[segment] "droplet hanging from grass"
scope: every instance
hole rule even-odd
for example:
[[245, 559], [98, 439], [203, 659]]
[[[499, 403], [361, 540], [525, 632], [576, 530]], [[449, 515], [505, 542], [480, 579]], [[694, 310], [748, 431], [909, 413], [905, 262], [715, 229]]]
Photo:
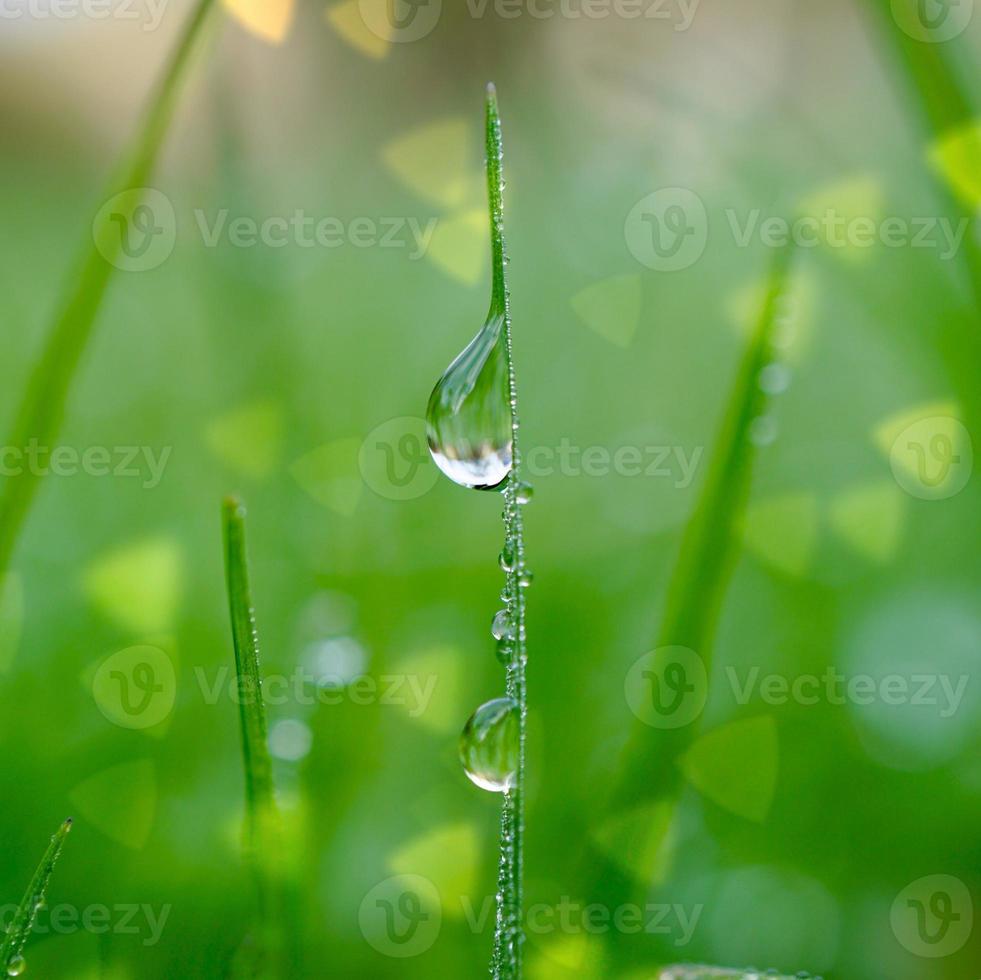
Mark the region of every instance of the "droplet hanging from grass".
[[11, 977], [16, 977], [22, 975], [25, 971], [27, 967], [25, 958], [21, 955], [16, 955], [8, 962], [6, 970], [7, 975]]
[[504, 339], [504, 316], [492, 309], [486, 322], [476, 337], [452, 363], [437, 383], [430, 397], [427, 410], [427, 433], [430, 452], [442, 472], [459, 485], [475, 489], [494, 489], [500, 486], [511, 472], [513, 438], [506, 349]]
[[462, 733], [460, 743], [460, 757], [467, 775], [475, 785], [492, 792], [508, 792], [513, 788], [517, 774], [519, 758], [519, 716], [518, 705], [513, 699], [505, 697], [492, 700], [480, 706], [469, 719]]

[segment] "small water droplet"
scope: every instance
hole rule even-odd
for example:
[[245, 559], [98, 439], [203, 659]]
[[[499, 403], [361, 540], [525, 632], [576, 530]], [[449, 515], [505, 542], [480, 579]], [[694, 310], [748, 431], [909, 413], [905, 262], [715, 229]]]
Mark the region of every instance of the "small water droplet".
[[519, 587], [526, 588], [533, 584], [534, 578], [534, 573], [529, 569], [525, 568], [519, 573], [518, 580]]
[[790, 370], [785, 365], [778, 363], [772, 363], [763, 367], [760, 372], [758, 381], [760, 389], [768, 395], [777, 395], [786, 391], [790, 384], [791, 378]]
[[507, 666], [511, 663], [513, 652], [513, 643], [507, 639], [502, 639], [497, 643], [496, 655], [498, 660], [502, 665]]
[[476, 489], [494, 489], [500, 486], [511, 471], [513, 444], [509, 381], [502, 315], [492, 314], [476, 337], [452, 363], [437, 383], [430, 397], [427, 412], [427, 435], [430, 452], [441, 471], [460, 486]]
[[502, 609], [495, 614], [491, 628], [492, 634], [496, 640], [511, 639], [514, 637], [514, 625], [508, 610]]
[[532, 500], [534, 493], [534, 489], [531, 484], [524, 482], [519, 482], [516, 487], [515, 500], [520, 505], [524, 505], [528, 503]]
[[515, 558], [514, 551], [510, 544], [506, 544], [502, 550], [499, 557], [499, 562], [502, 569], [507, 572], [513, 571], [515, 567]]
[[777, 437], [778, 427], [776, 420], [772, 415], [765, 415], [754, 418], [750, 424], [749, 431], [750, 440], [757, 446], [762, 447], [771, 445]]
[[25, 958], [21, 955], [17, 954], [8, 961], [7, 968], [7, 975], [13, 977], [19, 976], [23, 974], [27, 967]]
[[481, 705], [468, 720], [460, 739], [460, 757], [467, 775], [475, 785], [492, 792], [507, 792], [513, 787], [517, 772], [519, 751], [519, 716], [517, 703], [511, 698], [498, 698]]

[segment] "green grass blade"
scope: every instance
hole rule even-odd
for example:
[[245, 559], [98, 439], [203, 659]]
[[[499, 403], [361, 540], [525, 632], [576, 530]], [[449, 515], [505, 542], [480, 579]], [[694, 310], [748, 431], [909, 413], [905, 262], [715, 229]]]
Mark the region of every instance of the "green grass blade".
[[238, 966], [243, 976], [274, 977], [281, 975], [284, 903], [282, 872], [282, 828], [275, 800], [271, 758], [268, 747], [268, 732], [263, 698], [257, 634], [249, 580], [245, 535], [245, 509], [237, 499], [229, 498], [223, 503], [223, 518], [226, 576], [239, 695], [246, 793], [245, 854], [255, 877], [258, 899], [258, 916], [253, 946]]
[[524, 834], [527, 707], [526, 674], [527, 659], [524, 591], [520, 583], [526, 568], [522, 509], [517, 496], [521, 480], [521, 466], [515, 373], [513, 361], [510, 298], [506, 278], [506, 254], [503, 218], [503, 144], [496, 90], [491, 83], [486, 90], [485, 135], [489, 212], [492, 252], [492, 284], [491, 315], [503, 316], [512, 424], [512, 468], [502, 492], [504, 508], [505, 546], [514, 556], [512, 567], [506, 572], [505, 593], [512, 611], [515, 636], [507, 669], [506, 694], [517, 703], [519, 716], [518, 766], [515, 785], [505, 797], [502, 808], [495, 931], [490, 974], [496, 980], [519, 980], [523, 972], [523, 924]]
[[[664, 968], [658, 974], [656, 980], [799, 980], [810, 976], [808, 974], [800, 973], [789, 975], [750, 969], [742, 970], [736, 970], [700, 965], [683, 965]], [[819, 976], [811, 980], [822, 980]]]
[[[109, 215], [105, 215], [87, 238], [56, 314], [18, 410], [7, 445], [25, 447], [35, 440], [42, 445], [50, 445], [56, 438], [62, 424], [71, 383], [92, 331], [114, 267], [110, 258], [120, 250], [120, 235], [113, 232]], [[150, 101], [132, 150], [111, 185], [106, 200], [125, 190], [142, 188], [152, 172], [175, 108], [191, 57], [214, 0], [199, 0], [154, 96]], [[16, 476], [6, 476], [0, 498], [0, 582], [5, 576], [20, 532], [38, 488], [39, 477], [29, 466]]]
[[[685, 646], [699, 654], [709, 674], [715, 625], [739, 550], [736, 534], [749, 493], [755, 450], [751, 437], [751, 422], [765, 411], [768, 397], [758, 384], [760, 369], [774, 358], [773, 335], [781, 299], [786, 293], [793, 251], [791, 244], [775, 253], [760, 314], [744, 354], [728, 402], [705, 483], [682, 538], [679, 555], [669, 585], [666, 604], [655, 646]], [[692, 724], [673, 729], [652, 728], [637, 722], [626, 746], [615, 786], [608, 803], [608, 815], [615, 815], [643, 805], [663, 803], [674, 808], [682, 789], [682, 778], [676, 762], [695, 737], [697, 725]], [[608, 901], [610, 907], [625, 900], [624, 891], [639, 899], [641, 883], [625, 877], [599, 853], [592, 853], [586, 880], [589, 899]], [[649, 842], [636, 841], [637, 850], [647, 852]]]
[[5, 940], [0, 948], [0, 964], [4, 976], [19, 974], [18, 962], [23, 956], [23, 950], [32, 930], [38, 910], [43, 902], [49, 882], [67, 836], [72, 826], [72, 821], [69, 817], [53, 836], [8, 929]]

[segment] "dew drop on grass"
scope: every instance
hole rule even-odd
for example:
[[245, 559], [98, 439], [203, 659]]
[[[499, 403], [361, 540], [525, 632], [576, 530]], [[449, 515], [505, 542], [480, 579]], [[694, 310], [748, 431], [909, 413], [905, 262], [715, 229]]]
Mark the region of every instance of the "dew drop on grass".
[[506, 572], [510, 572], [514, 570], [515, 566], [515, 558], [514, 549], [508, 542], [501, 551], [499, 558], [499, 562], [502, 569]]
[[460, 757], [467, 775], [476, 786], [492, 792], [508, 792], [514, 785], [518, 768], [519, 750], [519, 718], [517, 702], [510, 698], [498, 698], [485, 703], [478, 708], [467, 722], [460, 739]]
[[8, 976], [13, 977], [20, 976], [25, 972], [27, 965], [24, 957], [18, 954], [11, 958], [8, 962], [6, 970]]
[[496, 489], [505, 481], [512, 468], [513, 433], [503, 315], [491, 315], [478, 335], [452, 363], [437, 383], [430, 397], [427, 412], [427, 435], [430, 452], [441, 471], [460, 486], [476, 489]]
[[491, 632], [494, 638], [498, 640], [513, 639], [515, 630], [511, 615], [508, 610], [502, 609], [497, 612], [492, 622]]
[[526, 482], [520, 482], [516, 485], [515, 492], [515, 500], [520, 505], [526, 505], [532, 500], [534, 493], [534, 489], [532, 485]]
[[523, 568], [518, 576], [518, 585], [522, 588], [527, 588], [534, 582], [534, 573], [529, 569]]

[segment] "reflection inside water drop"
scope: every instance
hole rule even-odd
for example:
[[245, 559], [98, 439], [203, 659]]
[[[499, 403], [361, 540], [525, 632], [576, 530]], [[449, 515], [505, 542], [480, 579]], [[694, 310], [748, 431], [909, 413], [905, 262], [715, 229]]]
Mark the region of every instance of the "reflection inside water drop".
[[518, 767], [519, 741], [519, 721], [518, 706], [512, 698], [498, 698], [481, 705], [468, 720], [460, 739], [460, 757], [467, 775], [475, 785], [492, 792], [508, 792], [514, 785]]
[[503, 316], [491, 315], [480, 332], [444, 373], [431, 394], [427, 411], [427, 432], [429, 448], [434, 460], [443, 473], [461, 486], [477, 489], [494, 489], [502, 484], [511, 470], [513, 434]]

